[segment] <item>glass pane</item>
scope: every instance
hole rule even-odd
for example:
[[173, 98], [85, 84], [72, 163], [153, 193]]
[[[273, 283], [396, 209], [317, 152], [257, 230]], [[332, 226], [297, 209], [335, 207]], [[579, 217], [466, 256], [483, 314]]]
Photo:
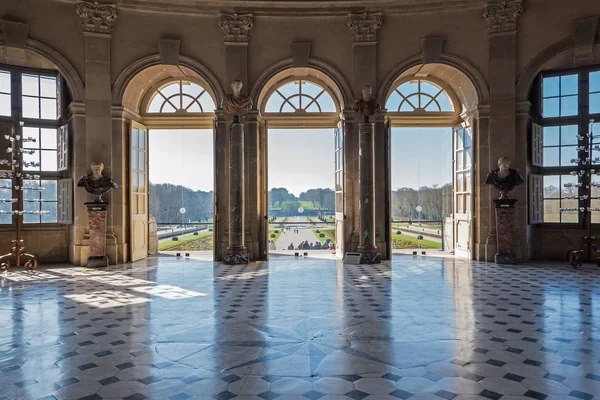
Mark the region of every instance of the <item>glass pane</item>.
[[41, 167], [40, 167], [42, 171], [57, 171], [57, 151], [51, 150], [42, 150], [41, 153]]
[[45, 97], [56, 98], [57, 96], [57, 82], [56, 78], [52, 77], [41, 77], [40, 82], [41, 92], [41, 96]]
[[[578, 177], [569, 175], [561, 175], [561, 197], [570, 196], [578, 196], [578, 189], [577, 185], [578, 181]], [[569, 185], [573, 186], [565, 186], [565, 184]]]
[[551, 98], [547, 99], [543, 99], [543, 116], [546, 117], [558, 117], [559, 115], [559, 98]]
[[41, 184], [44, 189], [42, 192], [42, 200], [53, 201], [57, 201], [57, 181], [55, 180], [43, 180], [42, 179]]
[[[0, 214], [0, 224], [11, 224], [12, 222], [12, 215], [8, 214]], [[8, 212], [12, 211], [12, 203], [0, 203], [0, 210]]]
[[464, 169], [470, 169], [471, 165], [471, 153], [472, 152], [464, 150], [466, 151], [464, 152], [465, 158]]
[[0, 71], [0, 93], [11, 93], [11, 77], [10, 72], [6, 71]]
[[560, 198], [559, 176], [544, 176], [543, 179], [544, 189], [544, 193], [543, 198]]
[[137, 150], [133, 150], [131, 153], [131, 167], [133, 170], [137, 170], [138, 166], [138, 157], [139, 151]]
[[29, 97], [22, 97], [23, 105], [23, 117], [27, 118], [40, 119], [39, 104], [39, 98]]
[[464, 151], [460, 150], [456, 152], [456, 169], [458, 170], [462, 170], [463, 168], [463, 152]]
[[57, 129], [41, 128], [41, 138], [40, 147], [43, 149], [57, 149]]
[[386, 107], [390, 112], [394, 112], [398, 110], [400, 103], [402, 100], [401, 96], [395, 91], [390, 95], [386, 103]]
[[593, 93], [595, 94], [590, 94], [589, 99], [589, 111], [591, 114], [595, 114], [600, 113], [600, 93]]
[[560, 128], [557, 126], [553, 126], [551, 127], [544, 127], [543, 130], [543, 142], [544, 146], [557, 146], [560, 144], [559, 140], [559, 136]]
[[138, 147], [138, 139], [139, 131], [137, 128], [133, 128], [132, 131], [132, 147]]
[[4, 200], [13, 198], [12, 197], [12, 180], [8, 179], [0, 179], [0, 199], [4, 199]]
[[566, 75], [561, 77], [561, 96], [570, 95], [576, 95], [578, 92], [578, 74], [574, 74], [570, 75]]
[[47, 211], [50, 213], [47, 215], [42, 215], [41, 218], [41, 222], [44, 223], [56, 223], [57, 221], [57, 203], [55, 202], [43, 202], [42, 205], [42, 211]]
[[23, 166], [24, 170], [33, 171], [39, 171], [40, 169], [40, 164], [39, 166], [40, 160], [40, 156], [39, 151], [35, 150], [32, 154], [24, 153], [23, 156], [24, 163], [30, 163], [32, 164], [28, 166], [25, 164]]
[[266, 104], [265, 108], [265, 112], [271, 112], [275, 113], [280, 111], [280, 108], [283, 103], [284, 99], [278, 94], [274, 93], [269, 99]]
[[600, 197], [600, 176], [598, 175], [593, 174], [591, 177], [592, 186], [591, 187], [591, 196], [594, 197]]
[[139, 161], [138, 170], [141, 171], [145, 171], [145, 153], [143, 152], [139, 152]]
[[[578, 145], [578, 125], [567, 125], [560, 127], [561, 137], [561, 145]], [[545, 140], [543, 145], [546, 145]]]
[[457, 192], [463, 192], [464, 190], [464, 173], [457, 173], [457, 180], [456, 178], [457, 189], [456, 187]]
[[193, 98], [189, 96], [182, 96], [181, 101], [181, 108], [185, 110], [187, 109], [190, 104], [194, 101], [194, 98]]
[[11, 116], [11, 96], [8, 94], [0, 94], [0, 115], [5, 116]]
[[[574, 223], [578, 222], [578, 211], [562, 211], [561, 214], [561, 222]], [[561, 208], [578, 208], [578, 200], [573, 199], [571, 200], [561, 200]]]
[[146, 130], [144, 129], [140, 129], [139, 134], [139, 148], [143, 150], [145, 150], [145, 144]]
[[141, 191], [145, 191], [146, 184], [145, 183], [145, 174], [140, 172], [138, 180], [139, 186], [139, 190]]
[[190, 95], [194, 98], [201, 94], [204, 89], [199, 85], [195, 83], [191, 82], [182, 82], [182, 93], [184, 93]]
[[41, 99], [41, 118], [44, 119], [56, 120], [57, 118], [57, 103], [55, 99]]
[[187, 110], [187, 112], [192, 113], [197, 113], [202, 112], [202, 111], [198, 103], [199, 102], [194, 102]]
[[35, 140], [35, 142], [30, 142], [24, 143], [24, 147], [27, 148], [39, 148], [40, 142], [40, 129], [35, 127], [23, 127], [23, 137], [26, 138], [30, 138]]
[[136, 173], [132, 173], [131, 175], [132, 181], [131, 183], [132, 189], [134, 192], [138, 190], [138, 174]]
[[560, 200], [544, 200], [544, 211], [543, 222], [560, 222]]
[[569, 116], [578, 115], [578, 100], [577, 96], [570, 96], [566, 97], [561, 97], [561, 107], [560, 116]]
[[547, 167], [550, 166], [559, 166], [559, 147], [545, 147], [543, 150], [543, 166]]
[[[26, 211], [39, 211], [40, 209], [40, 203], [38, 202], [24, 202], [23, 205], [23, 210]], [[38, 215], [23, 215], [23, 222], [26, 223], [40, 223], [40, 216]]]
[[470, 172], [466, 172], [464, 175], [465, 183], [465, 191], [467, 192], [471, 192], [471, 174]]
[[39, 96], [39, 79], [37, 75], [22, 74], [22, 94], [29, 96]]
[[170, 104], [172, 103], [165, 102], [160, 112], [165, 113], [175, 113], [176, 111], [176, 109]]
[[180, 92], [180, 86], [179, 82], [174, 82], [170, 84], [159, 90], [167, 98], [175, 94], [181, 93]]
[[561, 166], [577, 165], [577, 147], [575, 146], [565, 146], [561, 148]]
[[151, 101], [148, 107], [147, 112], [152, 113], [156, 113], [160, 112], [160, 107], [162, 104], [164, 100], [162, 96], [156, 94]]
[[543, 97], [546, 97], [559, 96], [559, 84], [560, 78], [558, 77], [550, 77], [548, 78], [544, 78], [543, 81], [542, 85], [543, 89]]
[[209, 94], [205, 92], [198, 100], [200, 103], [202, 110], [202, 112], [214, 112], [216, 108], [215, 103], [212, 98]]
[[589, 74], [589, 91], [592, 92], [600, 92], [600, 71], [594, 71]]

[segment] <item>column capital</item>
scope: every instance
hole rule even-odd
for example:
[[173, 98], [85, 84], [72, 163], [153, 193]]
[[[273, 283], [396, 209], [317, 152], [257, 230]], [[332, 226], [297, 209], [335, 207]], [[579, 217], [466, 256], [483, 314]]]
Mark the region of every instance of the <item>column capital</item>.
[[253, 14], [242, 14], [240, 15], [236, 13], [232, 14], [225, 14], [223, 13], [219, 15], [219, 26], [223, 32], [224, 36], [224, 43], [248, 43], [250, 38], [250, 31], [253, 26]]
[[356, 14], [348, 14], [348, 26], [352, 32], [352, 39], [354, 43], [377, 43], [377, 33], [383, 22], [383, 13], [364, 13]]
[[518, 27], [518, 18], [521, 14], [523, 10], [522, 0], [504, 0], [500, 1], [494, 1], [486, 3], [483, 15], [488, 27], [488, 33], [491, 34], [512, 32], [516, 32]]
[[113, 29], [112, 26], [117, 17], [116, 6], [112, 4], [100, 4], [97, 2], [90, 2], [82, 1], [77, 4], [76, 9], [76, 13], [82, 20], [82, 28], [84, 33], [99, 34], [112, 34]]

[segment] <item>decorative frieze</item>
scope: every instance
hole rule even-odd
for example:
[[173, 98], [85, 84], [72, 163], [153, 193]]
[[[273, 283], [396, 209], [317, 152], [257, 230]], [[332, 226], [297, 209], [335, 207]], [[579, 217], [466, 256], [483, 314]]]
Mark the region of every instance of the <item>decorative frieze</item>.
[[483, 16], [485, 19], [488, 26], [488, 31], [490, 34], [516, 31], [518, 26], [517, 20], [523, 10], [522, 1], [520, 0], [510, 0], [506, 1], [492, 2], [486, 4]]
[[383, 17], [382, 13], [362, 13], [360, 14], [348, 14], [348, 26], [352, 32], [352, 39], [354, 43], [367, 42], [377, 42], [377, 33], [383, 22]]
[[77, 14], [82, 20], [83, 31], [90, 33], [111, 34], [113, 29], [112, 26], [117, 17], [116, 6], [111, 4], [100, 4], [97, 2], [81, 2], [77, 4], [76, 10]]
[[233, 14], [221, 14], [219, 17], [219, 25], [224, 35], [224, 43], [248, 43], [250, 38], [249, 33], [253, 26], [253, 14], [247, 14], [239, 15], [235, 13]]

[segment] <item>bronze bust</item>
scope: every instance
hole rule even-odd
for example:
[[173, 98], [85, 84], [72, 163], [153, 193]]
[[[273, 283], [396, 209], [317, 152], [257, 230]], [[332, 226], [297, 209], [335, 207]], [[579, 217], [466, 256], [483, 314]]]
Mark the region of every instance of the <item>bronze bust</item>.
[[240, 118], [244, 118], [249, 113], [252, 108], [253, 104], [252, 100], [248, 95], [241, 94], [241, 90], [244, 84], [239, 80], [234, 80], [231, 85], [232, 90], [232, 94], [227, 94], [223, 100], [221, 107], [224, 112], [229, 115], [236, 115]]
[[108, 192], [113, 188], [118, 188], [117, 184], [107, 176], [101, 175], [104, 168], [104, 163], [93, 162], [91, 165], [91, 169], [92, 173], [84, 176], [78, 181], [77, 186], [85, 188], [87, 192], [94, 195], [93, 203], [104, 203], [101, 196]]
[[493, 185], [500, 193], [500, 200], [509, 199], [508, 193], [516, 187], [524, 182], [524, 178], [514, 169], [510, 169], [510, 159], [507, 157], [499, 157], [498, 163], [499, 169], [490, 171], [484, 183]]

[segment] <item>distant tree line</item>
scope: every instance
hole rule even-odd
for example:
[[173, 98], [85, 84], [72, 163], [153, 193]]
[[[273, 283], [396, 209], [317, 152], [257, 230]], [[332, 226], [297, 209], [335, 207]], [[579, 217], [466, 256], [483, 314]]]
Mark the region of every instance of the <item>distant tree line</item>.
[[310, 202], [314, 208], [317, 208], [333, 210], [335, 207], [335, 193], [332, 189], [324, 188], [311, 189], [301, 193], [297, 198], [285, 188], [274, 188], [269, 191], [268, 198], [270, 208], [285, 208], [296, 209], [302, 204], [297, 202]]
[[392, 218], [395, 220], [417, 220], [419, 217], [419, 213], [415, 208], [420, 205], [422, 207], [421, 216], [421, 220], [430, 220], [440, 221], [443, 214], [448, 214], [452, 210], [445, 210], [442, 194], [443, 190], [451, 188], [451, 184], [447, 184], [441, 187], [434, 185], [431, 187], [424, 186], [418, 190], [405, 187], [392, 191]]
[[150, 215], [155, 217], [158, 223], [181, 223], [182, 219], [181, 208], [185, 208], [185, 212], [183, 215], [183, 222], [202, 222], [213, 218], [213, 211], [214, 195], [213, 191], [195, 191], [189, 188], [179, 185], [165, 184], [157, 184], [149, 183], [149, 207]]

